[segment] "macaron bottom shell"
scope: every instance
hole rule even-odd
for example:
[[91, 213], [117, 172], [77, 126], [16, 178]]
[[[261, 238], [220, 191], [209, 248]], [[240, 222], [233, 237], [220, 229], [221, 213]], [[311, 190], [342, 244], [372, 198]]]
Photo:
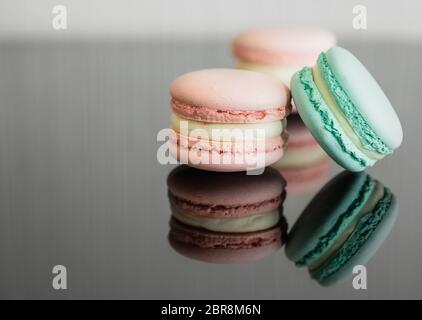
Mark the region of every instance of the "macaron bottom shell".
[[314, 81], [311, 68], [305, 67], [294, 75], [291, 82], [291, 88], [294, 101], [300, 115], [302, 119], [322, 148], [341, 166], [350, 171], [357, 172], [375, 164], [376, 160], [369, 157], [360, 150], [348, 136], [334, 114], [324, 100], [317, 86]]
[[284, 148], [287, 138], [286, 134], [272, 138], [268, 138], [263, 141], [242, 141], [226, 142], [198, 139], [185, 137], [173, 131], [168, 142], [170, 155], [182, 163], [198, 169], [220, 172], [236, 172], [259, 169], [266, 167], [276, 162], [282, 158], [284, 154]]
[[285, 241], [287, 225], [283, 219], [279, 225], [272, 228], [260, 231], [245, 233], [226, 233], [214, 232], [186, 225], [172, 218], [170, 222], [170, 229], [168, 239], [171, 247], [180, 254], [188, 258], [208, 263], [223, 264], [244, 263], [259, 260], [275, 253], [281, 248]]

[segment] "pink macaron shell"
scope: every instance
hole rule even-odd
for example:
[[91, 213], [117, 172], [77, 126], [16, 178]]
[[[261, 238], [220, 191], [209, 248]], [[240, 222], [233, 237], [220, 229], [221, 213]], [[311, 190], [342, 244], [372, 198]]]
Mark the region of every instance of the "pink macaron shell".
[[172, 99], [171, 104], [172, 111], [180, 117], [191, 120], [216, 123], [256, 123], [276, 121], [286, 117], [293, 112], [292, 104], [289, 104], [284, 107], [274, 109], [256, 110], [223, 110], [201, 106], [194, 106]]
[[318, 28], [263, 28], [261, 29], [254, 29], [247, 31], [241, 33], [235, 37], [232, 43], [232, 49], [233, 53], [238, 59], [254, 63], [281, 65], [301, 66], [314, 64], [319, 53], [336, 45], [336, 38], [334, 34], [326, 30]]
[[291, 107], [289, 90], [270, 76], [250, 71], [231, 69], [207, 69], [191, 72], [180, 76], [171, 84], [170, 91], [172, 99], [171, 105], [174, 112], [184, 118], [207, 122], [232, 123], [243, 123], [273, 121], [282, 119], [290, 113]]
[[171, 205], [172, 211], [175, 210], [194, 216], [220, 218], [237, 218], [268, 213], [278, 210], [282, 212], [281, 204], [283, 203], [285, 196], [285, 191], [284, 193], [274, 198], [251, 204], [243, 205], [234, 205], [230, 206], [226, 205], [209, 205], [197, 202], [194, 200], [190, 200], [178, 197], [169, 192], [169, 197]]
[[195, 137], [189, 137], [180, 134], [171, 128], [169, 134], [169, 140], [172, 142], [177, 144], [186, 149], [194, 151], [205, 151], [221, 153], [237, 153], [244, 154], [242, 153], [266, 152], [273, 151], [284, 147], [287, 143], [289, 135], [287, 131], [283, 131], [282, 135], [264, 139], [266, 143], [262, 143], [256, 139], [254, 140], [242, 140], [238, 141], [234, 139], [231, 141], [216, 141], [203, 139]]
[[184, 256], [197, 260], [212, 263], [240, 263], [258, 260], [266, 256], [273, 254], [281, 248], [285, 241], [287, 226], [283, 219], [280, 225], [266, 230], [248, 233], [239, 234], [227, 233], [217, 233], [191, 227], [179, 222], [172, 218], [170, 222], [169, 242], [173, 249]]
[[284, 195], [285, 181], [278, 171], [272, 168], [266, 168], [261, 175], [247, 175], [243, 172], [228, 173], [218, 172], [212, 172], [200, 170], [186, 166], [179, 166], [169, 174], [167, 181], [171, 202], [176, 197], [180, 201], [175, 205], [195, 208], [196, 215], [215, 217], [240, 217], [254, 213], [261, 212], [262, 208], [271, 210], [280, 206], [280, 200], [284, 200]]
[[[183, 164], [186, 164], [192, 167], [208, 171], [223, 172], [237, 172], [255, 169], [261, 169], [270, 165], [280, 160], [284, 154], [284, 141], [280, 138], [278, 144], [272, 143], [273, 139], [266, 141], [266, 146], [270, 145], [273, 146], [271, 149], [259, 150], [247, 153], [236, 153], [229, 151], [223, 154], [221, 151], [214, 148], [215, 144], [212, 142], [202, 141], [202, 145], [210, 146], [210, 150], [202, 150], [187, 147], [179, 142], [171, 140], [168, 141], [169, 151], [172, 156]], [[219, 162], [214, 163], [209, 159], [216, 159], [220, 159]]]

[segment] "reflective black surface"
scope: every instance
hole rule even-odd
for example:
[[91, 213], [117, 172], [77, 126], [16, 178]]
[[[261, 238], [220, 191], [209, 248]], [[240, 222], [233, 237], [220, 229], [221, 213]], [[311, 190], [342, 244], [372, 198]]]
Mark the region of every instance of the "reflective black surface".
[[[211, 43], [196, 41], [148, 42], [0, 43], [0, 298], [181, 298], [220, 299], [267, 298], [422, 298], [422, 281], [419, 274], [422, 255], [419, 245], [422, 240], [420, 229], [422, 222], [420, 189], [422, 156], [420, 144], [420, 79], [422, 46], [416, 43], [378, 42], [351, 42], [346, 39], [340, 43], [356, 54], [368, 67], [382, 86], [396, 108], [404, 128], [404, 143], [396, 153], [380, 162], [368, 172], [392, 190], [400, 203], [400, 210], [396, 224], [381, 248], [368, 264], [368, 290], [356, 292], [350, 282], [328, 288], [321, 287], [309, 278], [306, 270], [296, 268], [285, 256], [283, 249], [261, 260], [245, 264], [217, 265], [191, 260], [176, 253], [167, 242], [170, 212], [167, 196], [166, 176], [175, 166], [161, 166], [156, 159], [156, 152], [161, 143], [156, 141], [157, 132], [169, 124], [168, 84], [179, 74], [199, 68], [232, 66], [233, 62], [226, 41]], [[284, 206], [284, 213], [290, 227], [317, 190], [288, 194]], [[59, 264], [66, 265], [68, 272], [68, 291], [55, 291], [52, 287], [52, 267]], [[331, 176], [340, 169], [334, 165]]]

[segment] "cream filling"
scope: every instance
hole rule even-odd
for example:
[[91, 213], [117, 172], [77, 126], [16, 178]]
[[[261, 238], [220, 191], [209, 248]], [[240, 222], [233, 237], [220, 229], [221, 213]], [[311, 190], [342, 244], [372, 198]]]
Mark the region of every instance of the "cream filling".
[[330, 248], [330, 249], [312, 264], [309, 267], [310, 270], [314, 270], [320, 267], [324, 263], [340, 248], [341, 248], [353, 232], [362, 217], [367, 214], [370, 214], [371, 211], [373, 211], [376, 205], [384, 195], [384, 188], [382, 184], [377, 181], [375, 188], [373, 192], [367, 202], [362, 209], [360, 213], [359, 213], [341, 236]]
[[252, 232], [264, 230], [274, 226], [280, 221], [280, 214], [278, 210], [276, 210], [266, 213], [258, 215], [254, 215], [241, 218], [214, 218], [193, 216], [182, 212], [176, 209], [173, 209], [172, 215], [178, 220], [188, 225], [217, 232], [236, 233]]
[[330, 109], [333, 113], [343, 129], [347, 135], [359, 150], [366, 155], [372, 159], [379, 160], [385, 156], [374, 151], [366, 149], [362, 144], [358, 136], [350, 125], [347, 120], [344, 116], [340, 108], [330, 93], [321, 76], [318, 66], [314, 66], [312, 69], [313, 73], [313, 78], [316, 85], [319, 91], [325, 102]]
[[229, 123], [210, 123], [194, 121], [181, 118], [173, 113], [171, 123], [172, 129], [179, 133], [192, 137], [215, 141], [242, 141], [253, 140], [259, 138], [273, 138], [281, 135], [287, 123], [286, 119], [264, 123], [231, 124]]
[[243, 61], [240, 61], [236, 64], [236, 68], [240, 69], [253, 71], [262, 73], [270, 75], [282, 81], [286, 85], [290, 88], [290, 81], [295, 72], [301, 69], [301, 66], [291, 66], [273, 65], [263, 64], [251, 63]]

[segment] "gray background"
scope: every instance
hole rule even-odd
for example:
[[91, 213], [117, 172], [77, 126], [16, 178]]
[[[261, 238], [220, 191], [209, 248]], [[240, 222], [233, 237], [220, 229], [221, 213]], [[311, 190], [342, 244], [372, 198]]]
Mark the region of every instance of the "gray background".
[[[420, 187], [422, 154], [420, 150], [420, 79], [422, 48], [420, 44], [394, 40], [386, 42], [341, 38], [340, 44], [351, 50], [365, 63], [382, 85], [398, 112], [404, 128], [404, 143], [396, 153], [380, 162], [368, 172], [394, 191], [400, 205], [398, 220], [387, 240], [368, 265], [368, 291], [354, 291], [350, 281], [332, 288], [322, 288], [309, 278], [306, 270], [296, 268], [284, 255], [283, 250], [260, 261], [237, 265], [213, 265], [187, 259], [172, 250], [167, 241], [170, 212], [167, 198], [166, 177], [173, 167], [158, 165], [155, 152], [162, 143], [156, 142], [156, 133], [170, 123], [168, 84], [179, 74], [195, 69], [217, 66], [233, 66], [226, 41], [134, 41], [7, 41], [0, 44], [0, 298], [192, 298], [209, 299], [278, 298], [422, 298], [422, 282], [419, 271], [422, 258], [420, 227], [422, 223]], [[309, 193], [301, 196], [286, 196], [285, 214], [291, 226], [313, 194]], [[68, 268], [68, 291], [54, 291], [51, 285], [53, 265], [62, 264]], [[334, 166], [333, 173], [340, 170]]]

